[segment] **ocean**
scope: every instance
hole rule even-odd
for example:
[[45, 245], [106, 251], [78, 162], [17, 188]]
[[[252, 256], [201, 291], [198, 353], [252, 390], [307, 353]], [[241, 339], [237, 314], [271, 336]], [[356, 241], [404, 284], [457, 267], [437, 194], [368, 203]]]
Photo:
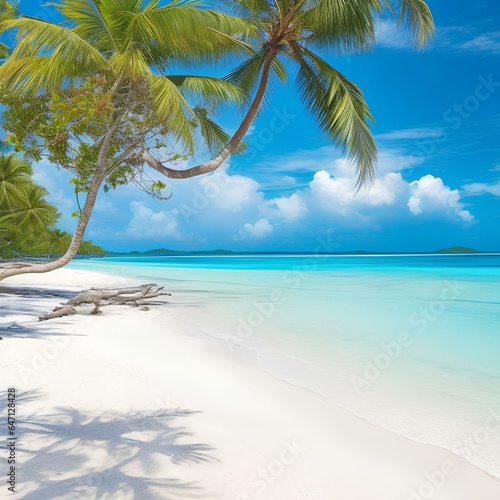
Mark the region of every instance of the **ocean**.
[[205, 334], [222, 339], [231, 355], [244, 350], [254, 356], [261, 369], [294, 385], [315, 392], [323, 398], [374, 424], [415, 440], [446, 448], [500, 479], [500, 255], [417, 255], [332, 256], [312, 255], [293, 255], [114, 257], [73, 261], [68, 267], [113, 274], [161, 284], [173, 295], [172, 306], [183, 305], [184, 319]]

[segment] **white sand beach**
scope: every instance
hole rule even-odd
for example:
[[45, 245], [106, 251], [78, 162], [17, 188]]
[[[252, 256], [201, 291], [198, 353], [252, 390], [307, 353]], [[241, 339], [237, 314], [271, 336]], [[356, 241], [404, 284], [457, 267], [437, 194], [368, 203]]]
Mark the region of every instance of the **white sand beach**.
[[[52, 273], [11, 278], [1, 283], [0, 390], [4, 396], [8, 388], [15, 388], [17, 397], [16, 430], [19, 440], [16, 459], [16, 495], [9, 493], [5, 479], [7, 464], [0, 453], [1, 474], [0, 497], [31, 499], [147, 499], [151, 498], [313, 500], [499, 500], [500, 482], [447, 450], [412, 441], [372, 425], [327, 402], [315, 394], [274, 378], [258, 368], [250, 352], [230, 353], [223, 342], [205, 335], [189, 323], [189, 315], [174, 294], [145, 312], [129, 306], [113, 306], [97, 316], [74, 316], [40, 323], [36, 318], [67, 298], [68, 293], [94, 286], [123, 286], [132, 282], [120, 277], [64, 269]], [[14, 289], [30, 292], [19, 295], [8, 294]], [[6, 415], [4, 398], [0, 414]], [[5, 436], [5, 417], [1, 433]]]

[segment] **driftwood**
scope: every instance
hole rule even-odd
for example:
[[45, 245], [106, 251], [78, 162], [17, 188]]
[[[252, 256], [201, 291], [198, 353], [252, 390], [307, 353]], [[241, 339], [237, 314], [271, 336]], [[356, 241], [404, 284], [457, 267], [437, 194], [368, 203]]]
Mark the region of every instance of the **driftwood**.
[[161, 291], [165, 288], [154, 284], [141, 285], [141, 286], [116, 289], [106, 289], [92, 288], [79, 294], [60, 306], [55, 307], [52, 311], [38, 318], [42, 321], [76, 314], [89, 313], [84, 307], [90, 305], [95, 306], [89, 314], [102, 314], [101, 307], [111, 305], [130, 305], [141, 308], [141, 310], [149, 310], [147, 300], [162, 296], [169, 296], [172, 294]]

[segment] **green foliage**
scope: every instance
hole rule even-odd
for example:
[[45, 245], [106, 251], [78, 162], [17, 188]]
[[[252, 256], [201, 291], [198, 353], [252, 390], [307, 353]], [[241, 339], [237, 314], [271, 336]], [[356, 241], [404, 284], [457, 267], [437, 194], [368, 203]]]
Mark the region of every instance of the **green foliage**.
[[[45, 198], [49, 193], [43, 187], [35, 184], [32, 179], [32, 167], [15, 155], [0, 155], [0, 258], [11, 258], [18, 254], [44, 256], [63, 254], [69, 247], [72, 237], [68, 232], [59, 230], [55, 226], [59, 217], [56, 207], [47, 202]], [[106, 251], [90, 242], [86, 242], [81, 253], [102, 255]]]
[[[167, 163], [189, 158], [195, 151], [199, 137], [213, 151], [220, 149], [228, 137], [210, 116], [225, 104], [244, 105], [248, 97], [240, 88], [222, 79], [193, 75], [165, 75], [173, 64], [187, 67], [234, 57], [251, 50], [232, 35], [253, 31], [243, 19], [200, 7], [197, 3], [174, 1], [160, 8], [157, 1], [145, 2], [114, 0], [103, 2], [92, 0], [65, 0], [49, 6], [58, 10], [67, 22], [56, 24], [31, 17], [7, 18], [0, 23], [0, 32], [12, 30], [16, 33], [16, 44], [9, 58], [0, 68], [0, 102], [5, 108], [3, 115], [8, 142], [29, 161], [38, 161], [45, 156], [51, 162], [74, 173], [75, 193], [88, 192], [99, 161], [107, 163], [105, 186], [109, 189], [133, 182], [150, 194], [162, 196], [156, 183], [143, 175], [144, 163], [141, 155], [145, 150]], [[104, 136], [114, 134], [105, 159], [99, 156]]]
[[78, 254], [81, 255], [93, 255], [102, 256], [108, 253], [100, 246], [93, 244], [94, 243], [90, 240], [86, 240], [81, 243]]
[[327, 137], [346, 151], [355, 168], [358, 178], [358, 187], [374, 178], [377, 155], [376, 146], [368, 125], [373, 119], [361, 89], [318, 55], [319, 50], [333, 56], [367, 50], [375, 41], [375, 29], [377, 20], [384, 9], [388, 9], [394, 16], [394, 8], [399, 8], [399, 24], [406, 24], [415, 45], [420, 49], [434, 34], [434, 22], [429, 8], [424, 0], [315, 0], [305, 1], [273, 0], [212, 0], [216, 4], [221, 4], [241, 15], [246, 16], [254, 22], [258, 35], [248, 34], [246, 41], [257, 46], [258, 50], [230, 73], [226, 79], [250, 92], [265, 81], [265, 72], [271, 63], [269, 75], [272, 83], [277, 79], [287, 82], [287, 68], [292, 64], [296, 69], [296, 85], [305, 105]]
[[442, 249], [434, 252], [432, 253], [441, 254], [471, 254], [480, 253], [477, 250], [466, 247], [460, 246], [455, 246], [457, 247], [453, 247]]

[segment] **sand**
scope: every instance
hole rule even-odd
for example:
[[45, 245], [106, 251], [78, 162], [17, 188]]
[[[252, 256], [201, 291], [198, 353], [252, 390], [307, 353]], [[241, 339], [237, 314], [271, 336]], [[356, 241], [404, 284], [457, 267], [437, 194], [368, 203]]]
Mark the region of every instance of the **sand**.
[[[118, 277], [65, 269], [48, 274], [13, 277], [2, 282], [1, 291], [23, 291], [23, 295], [1, 294], [0, 391], [4, 397], [9, 387], [16, 390], [16, 494], [7, 490], [7, 453], [0, 454], [0, 497], [31, 499], [145, 499], [154, 498], [368, 500], [500, 500], [500, 482], [447, 450], [412, 441], [375, 426], [327, 402], [315, 394], [274, 378], [260, 369], [249, 352], [230, 353], [225, 343], [204, 334], [189, 322], [189, 314], [175, 296], [145, 311], [130, 307], [112, 307], [99, 316], [75, 316], [39, 323], [36, 318], [76, 291], [93, 286], [123, 286], [134, 282]], [[2, 397], [0, 409], [1, 436], [7, 435], [6, 398]]]

